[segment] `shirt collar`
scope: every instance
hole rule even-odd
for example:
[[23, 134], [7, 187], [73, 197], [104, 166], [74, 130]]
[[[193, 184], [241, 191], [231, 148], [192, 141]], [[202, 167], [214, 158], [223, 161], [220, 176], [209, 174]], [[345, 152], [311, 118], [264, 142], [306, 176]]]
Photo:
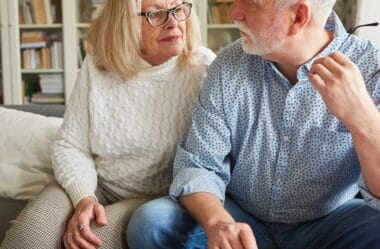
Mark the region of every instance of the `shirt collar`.
[[347, 32], [339, 18], [335, 12], [333, 11], [330, 15], [326, 23], [325, 28], [326, 29], [333, 32], [333, 38], [331, 42], [318, 54], [312, 58], [299, 68], [297, 72], [297, 77], [299, 80], [303, 79], [307, 76], [314, 61], [320, 58], [328, 56], [330, 54], [335, 51], [339, 50], [349, 34]]

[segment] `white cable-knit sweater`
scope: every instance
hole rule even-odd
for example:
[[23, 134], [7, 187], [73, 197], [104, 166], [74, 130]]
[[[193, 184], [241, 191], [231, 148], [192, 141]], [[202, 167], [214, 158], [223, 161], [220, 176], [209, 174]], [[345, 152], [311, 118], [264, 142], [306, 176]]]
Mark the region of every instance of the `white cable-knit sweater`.
[[52, 147], [52, 157], [54, 173], [57, 180], [70, 196], [74, 206], [83, 198], [87, 196], [94, 196], [98, 178], [122, 197], [126, 197], [127, 193], [135, 193], [143, 195], [157, 195], [166, 194], [172, 177], [171, 168], [176, 146], [179, 141], [185, 134], [189, 125], [192, 105], [199, 91], [207, 67], [216, 56], [207, 48], [201, 48], [197, 53], [196, 58], [201, 67], [195, 67], [191, 70], [181, 72], [177, 65], [178, 56], [171, 59], [165, 63], [157, 66], [146, 66], [135, 79], [123, 82], [110, 74], [99, 71], [94, 65], [93, 57], [88, 55], [84, 62], [68, 105], [66, 110], [63, 124]]

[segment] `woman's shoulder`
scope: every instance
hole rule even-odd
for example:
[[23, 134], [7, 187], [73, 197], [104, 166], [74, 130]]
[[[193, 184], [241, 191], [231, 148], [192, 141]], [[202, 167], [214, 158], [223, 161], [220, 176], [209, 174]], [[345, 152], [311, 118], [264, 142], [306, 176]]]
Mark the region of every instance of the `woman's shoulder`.
[[216, 58], [216, 54], [210, 49], [203, 46], [200, 46], [195, 52], [195, 56], [197, 63], [206, 65], [210, 65], [212, 61]]
[[94, 55], [88, 53], [85, 57], [81, 66], [81, 72], [87, 73], [87, 74], [98, 77], [100, 76], [104, 76], [108, 75], [108, 71], [104, 70], [100, 70], [97, 65], [96, 58]]
[[94, 58], [95, 57], [91, 54], [87, 53], [85, 57], [81, 66], [83, 68], [88, 68], [86, 69], [94, 68], [96, 69]]

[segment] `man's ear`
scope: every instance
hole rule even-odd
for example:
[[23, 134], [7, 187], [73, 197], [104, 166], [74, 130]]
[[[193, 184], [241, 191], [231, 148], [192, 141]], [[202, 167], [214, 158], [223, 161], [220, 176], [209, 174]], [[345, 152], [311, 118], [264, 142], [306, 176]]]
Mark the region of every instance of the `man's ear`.
[[310, 6], [308, 1], [302, 0], [299, 2], [291, 7], [291, 20], [292, 22], [289, 29], [289, 35], [294, 35], [296, 34], [306, 26], [307, 26], [310, 21], [311, 17], [311, 11]]

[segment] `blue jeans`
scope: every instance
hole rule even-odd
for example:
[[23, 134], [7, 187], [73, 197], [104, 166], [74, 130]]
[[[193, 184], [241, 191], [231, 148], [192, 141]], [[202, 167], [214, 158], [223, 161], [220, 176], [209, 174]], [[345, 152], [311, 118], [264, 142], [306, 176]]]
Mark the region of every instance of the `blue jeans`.
[[[233, 216], [236, 221], [249, 224], [253, 230], [259, 249], [285, 248], [294, 249], [321, 249], [325, 248], [338, 249], [380, 249], [380, 212], [368, 207], [362, 199], [353, 199], [330, 214], [316, 220], [300, 223], [285, 224], [281, 223], [271, 223], [260, 220], [248, 214], [229, 198], [226, 198], [225, 205], [226, 210]], [[167, 197], [163, 197], [149, 202], [138, 208], [132, 217], [127, 230], [127, 240], [130, 249], [177, 249], [181, 248], [192, 249], [202, 249], [207, 248], [207, 239], [202, 229], [190, 215], [176, 202]]]

